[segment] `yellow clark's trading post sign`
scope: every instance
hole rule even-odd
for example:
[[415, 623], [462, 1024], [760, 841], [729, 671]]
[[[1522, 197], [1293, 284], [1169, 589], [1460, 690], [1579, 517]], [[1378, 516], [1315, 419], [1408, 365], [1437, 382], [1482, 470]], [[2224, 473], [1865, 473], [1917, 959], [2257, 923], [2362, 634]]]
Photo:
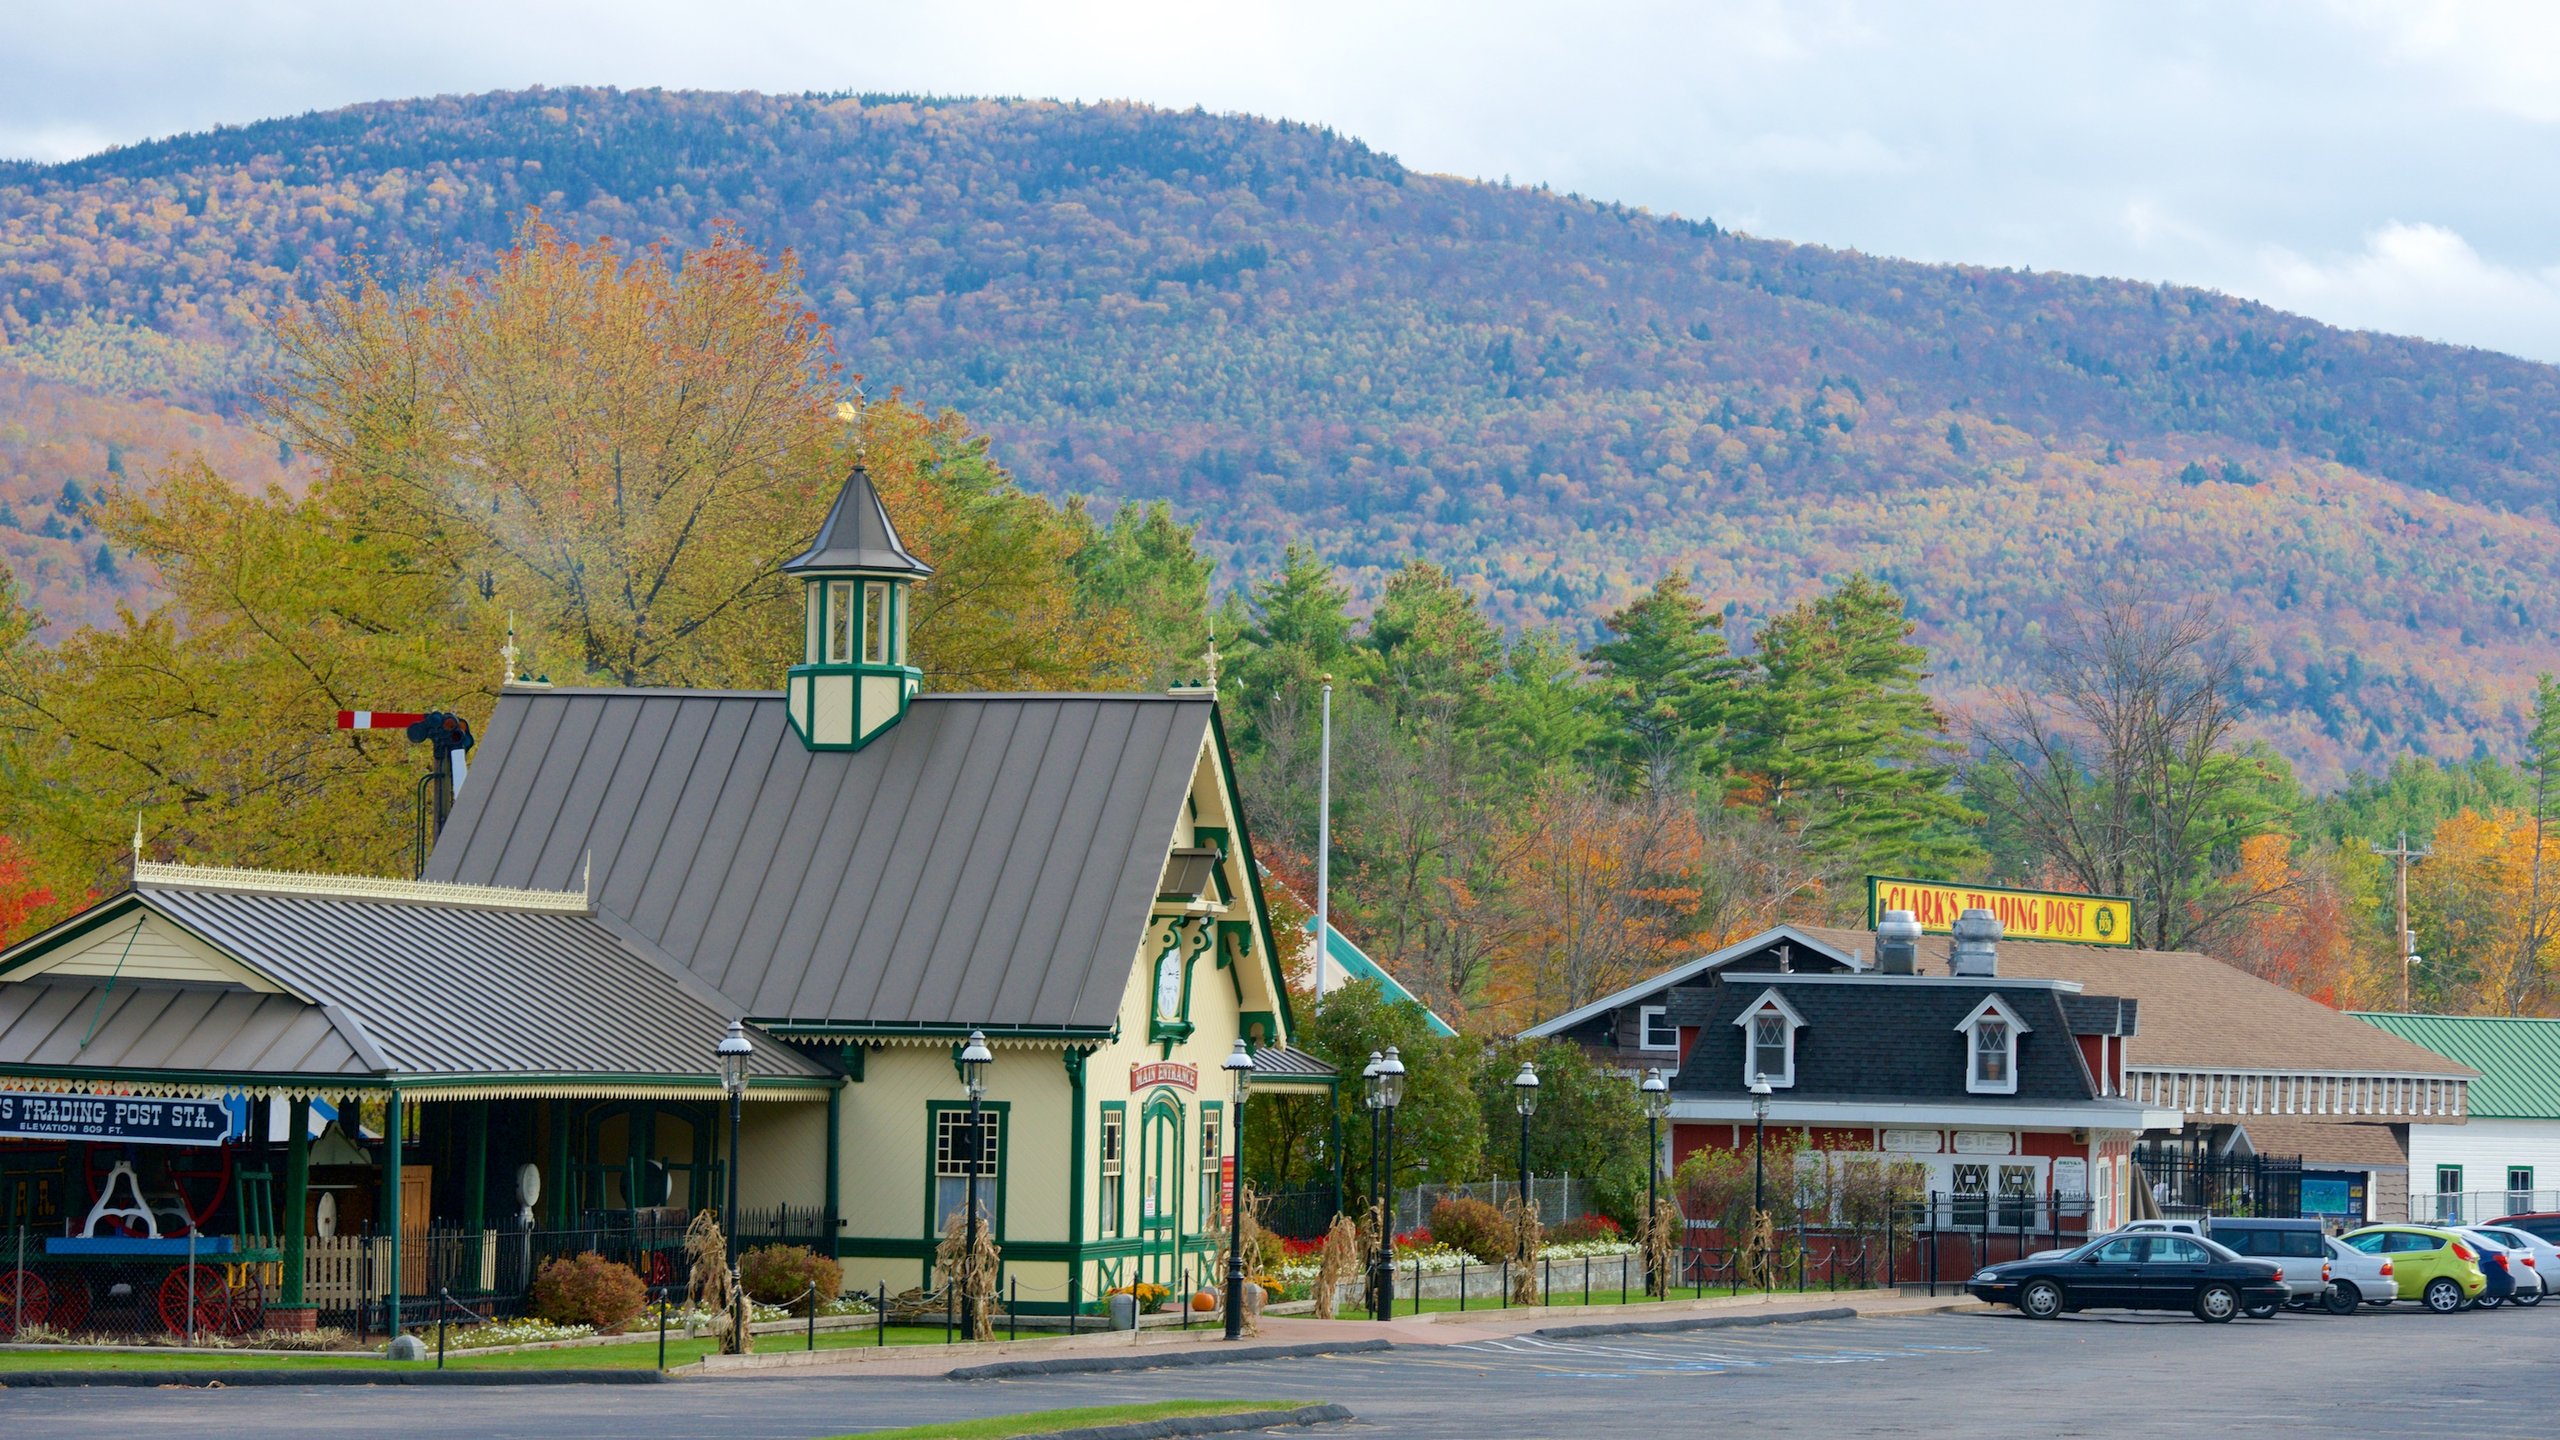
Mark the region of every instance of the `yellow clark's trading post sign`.
[[2127, 947], [2135, 944], [2131, 900], [2124, 898], [1950, 884], [1894, 877], [1869, 876], [1869, 924], [1871, 929], [1888, 910], [1909, 910], [1926, 933], [1951, 934], [1956, 919], [1965, 909], [1988, 909], [2002, 922], [2004, 938]]

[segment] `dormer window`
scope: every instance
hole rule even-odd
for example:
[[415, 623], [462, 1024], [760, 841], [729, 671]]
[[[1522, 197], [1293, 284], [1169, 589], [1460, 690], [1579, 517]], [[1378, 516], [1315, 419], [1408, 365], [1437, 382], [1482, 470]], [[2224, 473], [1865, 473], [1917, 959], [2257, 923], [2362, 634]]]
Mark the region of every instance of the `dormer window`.
[[1985, 998], [1956, 1029], [1966, 1037], [1966, 1089], [1970, 1094], [2016, 1094], [2018, 1087], [2018, 1038], [2030, 1028], [1996, 995]]
[[1793, 1081], [1796, 1033], [1805, 1022], [1774, 988], [1765, 991], [1738, 1016], [1736, 1023], [1744, 1031], [1742, 1084], [1746, 1089], [1758, 1078], [1764, 1078], [1772, 1088], [1791, 1088]]

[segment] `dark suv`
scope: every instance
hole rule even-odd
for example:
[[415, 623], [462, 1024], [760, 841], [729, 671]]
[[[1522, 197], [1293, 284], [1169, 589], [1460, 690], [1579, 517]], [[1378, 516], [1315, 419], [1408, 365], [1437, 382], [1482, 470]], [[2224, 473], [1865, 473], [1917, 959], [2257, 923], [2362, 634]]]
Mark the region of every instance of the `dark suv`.
[[[2325, 1275], [2324, 1224], [2313, 1219], [2216, 1219], [2211, 1224], [2210, 1239], [2246, 1257], [2277, 1262], [2285, 1272], [2286, 1305], [2300, 1309], [2324, 1301], [2329, 1282]], [[2252, 1318], [2267, 1318], [2278, 1307], [2264, 1304], [2250, 1308]]]
[[2546, 1212], [2532, 1212], [2501, 1217], [2489, 1223], [2521, 1230], [2560, 1246], [2560, 1213]]

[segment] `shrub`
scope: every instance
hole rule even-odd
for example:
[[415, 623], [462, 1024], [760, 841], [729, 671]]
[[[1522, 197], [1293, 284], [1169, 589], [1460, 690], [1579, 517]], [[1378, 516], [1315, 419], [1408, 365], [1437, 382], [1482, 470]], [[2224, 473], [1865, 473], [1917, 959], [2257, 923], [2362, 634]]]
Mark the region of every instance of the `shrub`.
[[1604, 1215], [1587, 1214], [1561, 1223], [1546, 1235], [1548, 1242], [1558, 1244], [1575, 1244], [1618, 1241], [1623, 1238], [1623, 1229], [1615, 1221]]
[[807, 1315], [805, 1296], [814, 1282], [818, 1302], [822, 1304], [839, 1295], [843, 1281], [840, 1263], [806, 1247], [775, 1244], [744, 1252], [739, 1263], [741, 1282], [751, 1299], [761, 1304], [786, 1307], [794, 1315]]
[[1452, 1196], [1439, 1200], [1430, 1211], [1428, 1230], [1436, 1241], [1488, 1263], [1500, 1263], [1511, 1250], [1510, 1228], [1499, 1210], [1486, 1202], [1462, 1196]]
[[647, 1301], [646, 1287], [635, 1272], [592, 1251], [577, 1256], [543, 1262], [531, 1291], [533, 1312], [539, 1319], [560, 1325], [591, 1325], [599, 1334], [616, 1330], [640, 1313]]

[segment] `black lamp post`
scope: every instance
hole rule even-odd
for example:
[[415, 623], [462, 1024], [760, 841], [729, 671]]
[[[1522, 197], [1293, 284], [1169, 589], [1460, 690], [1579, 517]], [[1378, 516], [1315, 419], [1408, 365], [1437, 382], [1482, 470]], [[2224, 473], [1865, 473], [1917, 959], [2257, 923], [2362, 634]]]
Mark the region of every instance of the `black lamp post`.
[[[1668, 1086], [1662, 1071], [1657, 1067], [1648, 1069], [1640, 1084], [1641, 1097], [1648, 1124], [1648, 1182], [1645, 1232], [1649, 1235], [1658, 1221], [1657, 1179], [1661, 1168], [1659, 1134], [1660, 1121], [1668, 1109]], [[1657, 1278], [1653, 1275], [1655, 1246], [1646, 1246], [1649, 1282]]]
[[1232, 1080], [1232, 1142], [1235, 1160], [1231, 1204], [1230, 1255], [1226, 1280], [1226, 1311], [1224, 1338], [1232, 1341], [1242, 1337], [1244, 1264], [1241, 1248], [1243, 1236], [1243, 1209], [1242, 1198], [1245, 1112], [1255, 1061], [1241, 1036], [1224, 1065]]
[[753, 1049], [743, 1030], [742, 1021], [734, 1019], [715, 1049], [722, 1088], [729, 1100], [730, 1115], [726, 1202], [724, 1212], [728, 1263], [734, 1271], [739, 1249], [739, 1139], [742, 1126], [743, 1099], [747, 1086], [747, 1065]]
[[1754, 1197], [1755, 1216], [1764, 1211], [1765, 1127], [1772, 1091], [1765, 1073], [1755, 1073], [1750, 1089], [1755, 1120]]
[[960, 1322], [963, 1335], [975, 1335], [975, 1293], [967, 1278], [974, 1268], [978, 1226], [978, 1180], [983, 1152], [982, 1105], [986, 1087], [986, 1072], [993, 1057], [982, 1032], [973, 1028], [960, 1055], [962, 1077], [969, 1104], [969, 1147], [966, 1161], [965, 1236], [961, 1262], [961, 1291]]
[[1376, 1320], [1392, 1319], [1394, 1300], [1394, 1152], [1396, 1137], [1396, 1113], [1403, 1095], [1406, 1070], [1395, 1046], [1389, 1046], [1378, 1063], [1371, 1090], [1383, 1119], [1383, 1179], [1385, 1197], [1379, 1249]]
[[[1529, 1169], [1529, 1126], [1538, 1103], [1540, 1083], [1533, 1061], [1526, 1059], [1512, 1081], [1515, 1097], [1515, 1108], [1519, 1118], [1517, 1154], [1517, 1186], [1524, 1217], [1533, 1213]], [[1524, 1247], [1520, 1257], [1524, 1262], [1529, 1258]], [[1525, 1242], [1526, 1226], [1521, 1230], [1521, 1239]]]

